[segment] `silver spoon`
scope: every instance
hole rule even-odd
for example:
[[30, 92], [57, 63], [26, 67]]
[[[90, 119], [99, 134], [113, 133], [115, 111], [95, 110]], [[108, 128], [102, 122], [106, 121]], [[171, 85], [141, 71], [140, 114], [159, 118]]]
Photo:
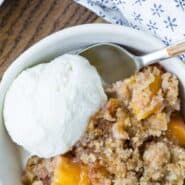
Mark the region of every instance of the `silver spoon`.
[[85, 57], [89, 60], [91, 64], [95, 66], [100, 75], [105, 83], [112, 83], [121, 80], [130, 76], [143, 67], [157, 62], [172, 57], [176, 56], [185, 52], [185, 42], [181, 42], [181, 43], [176, 44], [148, 54], [141, 56], [136, 56], [132, 54], [125, 49], [115, 44], [109, 43], [97, 44], [89, 47], [83, 50], [78, 52], [78, 54]]

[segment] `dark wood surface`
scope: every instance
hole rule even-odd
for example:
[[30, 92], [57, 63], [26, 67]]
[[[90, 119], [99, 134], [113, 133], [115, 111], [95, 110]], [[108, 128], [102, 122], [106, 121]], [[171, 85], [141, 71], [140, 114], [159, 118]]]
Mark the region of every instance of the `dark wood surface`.
[[6, 0], [2, 7], [0, 7], [0, 77], [6, 69], [14, 60], [18, 56], [27, 48], [42, 38], [48, 35], [65, 27], [87, 23], [93, 22], [97, 19], [96, 15], [72, 1], [73, 0]]

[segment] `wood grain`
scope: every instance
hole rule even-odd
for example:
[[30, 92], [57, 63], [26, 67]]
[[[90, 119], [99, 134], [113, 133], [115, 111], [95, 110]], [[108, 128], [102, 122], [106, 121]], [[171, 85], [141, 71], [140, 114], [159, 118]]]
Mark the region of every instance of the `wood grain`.
[[36, 42], [46, 36], [65, 27], [87, 23], [93, 22], [97, 19], [96, 15], [84, 8], [75, 3], [71, 0], [5, 0], [5, 2], [0, 9], [0, 77], [3, 73], [10, 64], [10, 63], [14, 61], [16, 57], [20, 55], [25, 49], [29, 47]]

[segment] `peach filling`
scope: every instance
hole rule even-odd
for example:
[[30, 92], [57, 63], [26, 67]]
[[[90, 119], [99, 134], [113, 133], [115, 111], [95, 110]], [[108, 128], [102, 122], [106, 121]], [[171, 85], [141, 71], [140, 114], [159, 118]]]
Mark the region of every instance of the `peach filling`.
[[88, 185], [90, 184], [88, 176], [88, 171], [87, 167], [79, 163], [75, 162], [74, 162], [69, 158], [65, 157], [61, 157], [59, 160], [58, 164], [54, 173], [54, 177], [53, 180], [52, 185]]
[[168, 132], [170, 137], [172, 137], [172, 139], [173, 139], [179, 144], [184, 147], [185, 147], [185, 123], [183, 119], [180, 115], [176, 115], [172, 117], [170, 122], [168, 126]]
[[[132, 108], [134, 113], [136, 117], [139, 121], [145, 119], [154, 113], [155, 113], [160, 110], [161, 106], [161, 105], [162, 104], [158, 103], [152, 106], [148, 106], [147, 109], [148, 110], [145, 110], [137, 104], [140, 104], [140, 101], [136, 102], [133, 102], [132, 104]], [[161, 87], [161, 83], [162, 79], [161, 78], [161, 74], [157, 75], [154, 76], [154, 81], [149, 85], [149, 89], [151, 92], [151, 100], [153, 96], [154, 97], [160, 88]], [[139, 97], [139, 94], [138, 95]]]

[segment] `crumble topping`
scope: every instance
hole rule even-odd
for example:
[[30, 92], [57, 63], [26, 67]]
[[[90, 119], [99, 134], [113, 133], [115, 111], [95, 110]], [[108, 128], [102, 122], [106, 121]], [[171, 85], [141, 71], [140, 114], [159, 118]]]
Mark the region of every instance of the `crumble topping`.
[[[171, 138], [168, 133], [168, 125], [173, 115], [180, 110], [179, 92], [178, 81], [176, 77], [170, 73], [162, 71], [159, 67], [152, 66], [144, 69], [133, 76], [125, 80], [117, 82], [110, 87], [106, 89], [109, 98], [107, 104], [95, 115], [90, 120], [86, 131], [81, 139], [73, 148], [69, 155], [74, 160], [79, 161], [88, 167], [88, 174], [90, 181], [90, 185], [185, 185], [185, 149]], [[27, 185], [50, 185], [52, 180], [54, 170], [56, 162], [58, 157], [51, 159], [40, 159], [36, 157], [32, 157], [28, 162], [24, 173], [23, 178], [28, 181]], [[42, 169], [46, 169], [43, 176]]]

